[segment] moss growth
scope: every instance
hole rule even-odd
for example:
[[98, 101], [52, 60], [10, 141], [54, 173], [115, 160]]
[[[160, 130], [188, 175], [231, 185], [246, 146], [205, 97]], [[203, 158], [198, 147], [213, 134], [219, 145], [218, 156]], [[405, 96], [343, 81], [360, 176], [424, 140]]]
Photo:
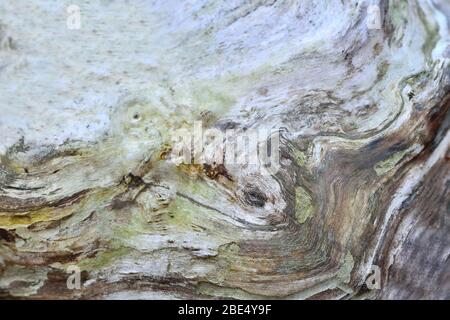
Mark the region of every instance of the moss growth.
[[295, 216], [297, 220], [300, 224], [304, 223], [308, 218], [312, 216], [314, 209], [311, 196], [308, 193], [305, 189], [301, 187], [297, 187], [295, 191]]
[[295, 149], [293, 151], [293, 155], [296, 162], [299, 166], [303, 166], [303, 167], [307, 165], [307, 156], [305, 152]]
[[0, 228], [6, 229], [8, 230], [23, 226], [27, 226], [37, 222], [48, 221], [53, 220], [57, 220], [63, 217], [71, 214], [71, 212], [67, 212], [66, 214], [57, 214], [57, 210], [50, 208], [45, 208], [24, 214], [11, 216], [6, 213], [0, 213]]
[[0, 228], [11, 230], [19, 227], [25, 227], [40, 222], [55, 221], [60, 220], [73, 214], [78, 212], [93, 211], [105, 204], [116, 194], [121, 191], [113, 188], [101, 188], [87, 195], [78, 202], [67, 207], [55, 207], [49, 206], [38, 209], [12, 215], [7, 212], [0, 212]]
[[219, 92], [209, 87], [202, 87], [194, 91], [194, 99], [196, 103], [203, 107], [207, 108], [207, 110], [219, 113], [226, 111], [229, 107], [235, 103], [235, 101], [233, 98]]

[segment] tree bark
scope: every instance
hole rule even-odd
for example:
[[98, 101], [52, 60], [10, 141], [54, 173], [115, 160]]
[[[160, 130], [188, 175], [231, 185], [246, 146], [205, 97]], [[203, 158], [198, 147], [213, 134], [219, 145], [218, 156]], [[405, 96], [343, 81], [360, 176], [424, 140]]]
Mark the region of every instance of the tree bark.
[[[77, 1], [78, 7], [68, 9], [71, 1], [1, 1], [0, 7], [0, 297], [39, 299], [181, 299], [185, 298], [356, 299], [449, 299], [450, 197], [450, 89], [450, 7], [445, 0], [313, 1], [166, 1]], [[207, 129], [225, 141], [242, 135], [262, 150], [271, 146], [271, 159], [278, 157], [275, 169], [248, 162], [209, 161], [195, 157], [208, 155]], [[173, 137], [191, 139], [187, 148]], [[233, 152], [226, 146], [221, 161]], [[235, 150], [239, 157], [247, 153]]]

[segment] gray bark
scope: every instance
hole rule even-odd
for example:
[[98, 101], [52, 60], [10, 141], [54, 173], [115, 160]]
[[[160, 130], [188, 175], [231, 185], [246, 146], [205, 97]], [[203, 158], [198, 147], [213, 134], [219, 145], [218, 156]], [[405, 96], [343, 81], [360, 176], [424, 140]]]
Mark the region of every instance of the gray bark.
[[[450, 67], [449, 6], [445, 0], [389, 1], [205, 1], [78, 1], [81, 25], [76, 25], [76, 11], [66, 11], [71, 1], [0, 1], [0, 298], [167, 299], [199, 298], [338, 299], [449, 299], [450, 198], [449, 185]], [[278, 170], [241, 163], [180, 162], [180, 148], [174, 137], [182, 128], [188, 138], [199, 122], [203, 129], [232, 130], [236, 136], [257, 132], [256, 142], [262, 147], [279, 133]], [[80, 270], [80, 288], [74, 280]]]

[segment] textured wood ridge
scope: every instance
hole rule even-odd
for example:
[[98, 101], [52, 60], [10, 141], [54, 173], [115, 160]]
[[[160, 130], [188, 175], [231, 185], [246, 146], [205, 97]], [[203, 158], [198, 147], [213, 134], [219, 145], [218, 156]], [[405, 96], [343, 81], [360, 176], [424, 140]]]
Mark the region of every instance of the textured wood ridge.
[[[0, 1], [0, 298], [165, 299], [202, 298], [333, 299], [450, 299], [450, 130], [450, 7], [446, 0], [314, 1], [205, 1], [76, 1], [81, 10], [81, 30], [71, 30], [66, 27], [68, 1]], [[280, 133], [279, 170], [270, 173], [253, 166], [176, 163], [169, 156], [174, 148], [173, 131], [191, 127], [200, 121], [205, 128], [232, 129], [239, 133], [261, 130]], [[71, 265], [81, 271], [80, 289], [66, 287]], [[367, 284], [374, 266], [380, 269], [380, 289], [372, 288]], [[380, 28], [370, 24], [372, 9], [379, 8]]]

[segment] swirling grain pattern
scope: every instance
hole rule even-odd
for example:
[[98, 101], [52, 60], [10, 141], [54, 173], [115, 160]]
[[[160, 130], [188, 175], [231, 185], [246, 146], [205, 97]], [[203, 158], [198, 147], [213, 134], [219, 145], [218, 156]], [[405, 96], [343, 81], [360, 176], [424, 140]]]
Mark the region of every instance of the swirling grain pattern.
[[[273, 0], [191, 1], [76, 1], [81, 13], [81, 28], [75, 31], [66, 27], [68, 1], [0, 1], [0, 298], [164, 299], [203, 298], [330, 299], [450, 299], [450, 169], [449, 162], [450, 130], [450, 6], [446, 0], [280, 1]], [[167, 155], [174, 149], [172, 133], [200, 122], [205, 128], [232, 129], [237, 133], [266, 130], [279, 133], [279, 169], [269, 173], [248, 165], [175, 164]], [[81, 288], [73, 290], [67, 287], [67, 268], [75, 265], [81, 272]], [[376, 265], [382, 282], [374, 289], [367, 284]], [[380, 26], [370, 25], [375, 11]]]

